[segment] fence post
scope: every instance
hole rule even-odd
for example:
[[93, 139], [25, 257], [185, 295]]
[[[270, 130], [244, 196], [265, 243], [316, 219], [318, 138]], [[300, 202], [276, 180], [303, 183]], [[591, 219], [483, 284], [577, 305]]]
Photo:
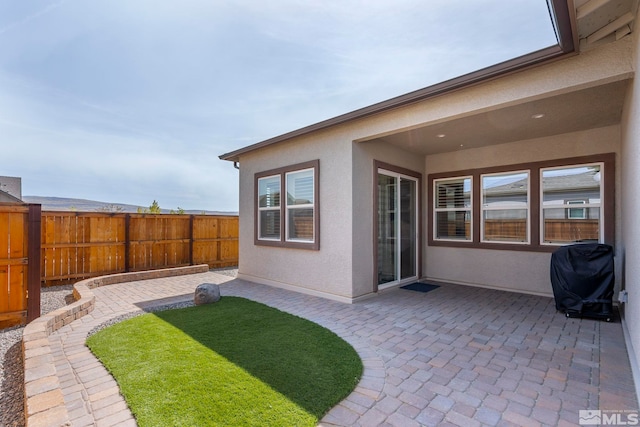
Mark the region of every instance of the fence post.
[[124, 255], [125, 259], [124, 262], [124, 266], [125, 272], [130, 272], [130, 214], [126, 212], [124, 220], [124, 224], [125, 230], [124, 229], [125, 241]]
[[189, 220], [189, 264], [194, 266], [193, 257], [194, 235], [194, 219], [195, 215], [191, 214]]
[[27, 324], [40, 316], [41, 308], [41, 217], [41, 205], [37, 204], [29, 204], [27, 232], [28, 234], [27, 242], [28, 247], [27, 254], [28, 261], [27, 272], [27, 291], [28, 295], [27, 304]]

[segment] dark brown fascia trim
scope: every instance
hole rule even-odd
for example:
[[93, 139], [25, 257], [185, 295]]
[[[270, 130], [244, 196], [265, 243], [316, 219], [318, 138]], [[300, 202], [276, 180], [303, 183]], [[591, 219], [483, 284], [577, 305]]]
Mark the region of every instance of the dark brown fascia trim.
[[239, 162], [241, 155], [281, 142], [314, 132], [395, 109], [426, 100], [503, 76], [535, 66], [548, 61], [555, 60], [567, 54], [558, 46], [554, 46], [523, 56], [459, 77], [366, 107], [290, 132], [275, 137], [219, 156], [221, 160]]
[[[384, 169], [393, 172], [413, 177], [414, 178], [422, 179], [422, 173], [409, 169], [388, 163], [382, 162], [383, 161], [374, 160], [374, 169], [376, 173], [378, 169]], [[376, 184], [377, 187], [377, 181]]]
[[[427, 221], [429, 226], [428, 231], [428, 246], [436, 246], [475, 249], [487, 249], [534, 252], [554, 252], [560, 246], [540, 244], [540, 204], [539, 197], [532, 197], [530, 205], [531, 218], [529, 226], [531, 233], [529, 244], [517, 244], [480, 242], [480, 209], [474, 204], [472, 214], [476, 225], [473, 229], [473, 241], [469, 242], [442, 241], [434, 239], [433, 230], [434, 219], [433, 214], [433, 183], [435, 179], [470, 175], [474, 177], [473, 184], [473, 200], [478, 200], [480, 196], [480, 185], [478, 177], [483, 174], [496, 173], [528, 169], [534, 171], [549, 167], [568, 166], [604, 162], [604, 195], [602, 204], [604, 224], [604, 243], [614, 246], [615, 242], [615, 153], [600, 154], [519, 164], [437, 173], [428, 175], [428, 206]], [[531, 186], [530, 190], [532, 195], [540, 195], [540, 178], [530, 180]]]
[[551, 18], [557, 37], [559, 46], [564, 53], [571, 53], [576, 51], [578, 36], [575, 22], [572, 19], [575, 14], [569, 9], [569, 3], [571, 3], [574, 12], [573, 0], [551, 0], [547, 2], [551, 9], [550, 12]]
[[358, 119], [370, 116], [432, 98], [529, 68], [560, 58], [575, 52], [575, 32], [571, 22], [571, 15], [567, 0], [550, 0], [550, 13], [555, 17], [554, 22], [559, 40], [559, 44], [525, 55], [443, 82], [384, 101], [305, 127], [260, 142], [219, 156], [220, 159], [236, 162], [240, 161], [240, 155], [283, 141]]

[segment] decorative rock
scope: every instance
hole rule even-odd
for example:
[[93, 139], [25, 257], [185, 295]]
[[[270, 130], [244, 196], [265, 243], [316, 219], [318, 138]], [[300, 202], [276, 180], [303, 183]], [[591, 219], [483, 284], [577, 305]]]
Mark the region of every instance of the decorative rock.
[[197, 305], [209, 304], [214, 303], [220, 300], [220, 289], [218, 285], [209, 283], [204, 283], [197, 286], [194, 297], [194, 304]]

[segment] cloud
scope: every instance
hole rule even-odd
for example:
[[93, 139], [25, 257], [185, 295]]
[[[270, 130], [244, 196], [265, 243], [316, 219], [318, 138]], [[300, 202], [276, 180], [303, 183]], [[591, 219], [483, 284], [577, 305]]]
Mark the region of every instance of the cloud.
[[237, 172], [230, 163], [217, 160], [218, 155], [307, 125], [463, 74], [553, 44], [554, 40], [544, 0], [483, 1], [347, 0], [339, 2], [286, 0], [276, 2], [187, 0], [163, 3], [153, 0], [69, 0], [53, 2], [6, 2], [0, 6], [0, 132], [3, 148], [1, 174], [23, 176], [23, 194], [91, 198], [112, 202], [149, 204], [154, 198], [166, 207], [237, 210]]

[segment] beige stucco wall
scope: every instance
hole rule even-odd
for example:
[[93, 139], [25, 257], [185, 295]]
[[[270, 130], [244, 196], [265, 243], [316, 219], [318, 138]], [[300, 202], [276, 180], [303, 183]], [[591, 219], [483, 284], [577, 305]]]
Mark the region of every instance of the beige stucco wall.
[[[373, 219], [374, 165], [375, 160], [414, 171], [423, 174], [424, 162], [422, 156], [399, 149], [394, 146], [380, 142], [374, 142], [365, 144], [353, 143], [353, 150], [353, 231], [352, 235], [353, 239], [353, 287], [354, 297], [358, 297], [372, 293], [377, 275], [374, 271], [374, 258], [376, 251], [373, 240]], [[421, 204], [424, 206], [425, 198]]]
[[[373, 282], [373, 260], [374, 254], [372, 214], [373, 188], [373, 159], [380, 160], [423, 173], [423, 246], [422, 273], [427, 277], [536, 293], [549, 294], [547, 273], [549, 254], [499, 251], [499, 257], [495, 257], [495, 251], [477, 250], [465, 256], [468, 268], [461, 268], [453, 277], [443, 269], [452, 259], [451, 248], [426, 248], [426, 174], [444, 171], [584, 155], [602, 152], [618, 152], [620, 139], [618, 126], [566, 135], [519, 142], [481, 149], [423, 157], [374, 140], [387, 134], [521, 103], [614, 81], [628, 79], [633, 70], [629, 57], [632, 45], [630, 37], [583, 54], [463, 89], [425, 101], [346, 123], [243, 154], [240, 158], [240, 277], [281, 287], [295, 287], [300, 290], [346, 301], [370, 293]], [[254, 246], [254, 173], [314, 159], [320, 159], [320, 251]], [[517, 275], [497, 274], [505, 265], [522, 266]]]
[[[474, 86], [389, 112], [361, 120], [351, 130], [350, 138], [356, 141], [353, 152], [353, 285], [354, 297], [368, 293], [373, 279], [373, 258], [375, 251], [372, 240], [372, 216], [362, 216], [361, 212], [372, 206], [372, 161], [377, 159], [423, 173], [423, 252], [422, 274], [426, 277], [547, 295], [551, 295], [548, 274], [550, 254], [546, 253], [516, 252], [499, 251], [500, 256], [489, 250], [473, 250], [465, 256], [466, 268], [453, 269], [453, 275], [444, 271], [451, 261], [462, 253], [449, 248], [427, 248], [426, 174], [445, 171], [537, 161], [619, 151], [620, 136], [618, 126], [576, 133], [427, 157], [421, 165], [417, 165], [422, 157], [371, 139], [395, 132], [529, 101], [627, 78], [633, 70], [628, 57], [632, 44], [628, 38], [618, 42], [557, 62]], [[509, 265], [514, 267], [504, 274], [495, 274]]]
[[[357, 124], [342, 127], [341, 131], [326, 131], [302, 138], [242, 156], [240, 160], [240, 248], [239, 277], [256, 282], [297, 290], [343, 301], [349, 301], [372, 293], [374, 284], [373, 257], [373, 217], [374, 159], [423, 173], [424, 162], [422, 157], [383, 143], [360, 144], [352, 142], [359, 129]], [[270, 247], [254, 245], [254, 173], [316, 159], [320, 159], [320, 251]]]
[[[351, 297], [352, 264], [351, 259], [351, 211], [352, 207], [351, 150], [349, 141], [334, 132], [326, 131], [313, 136], [299, 139], [295, 142], [280, 144], [269, 149], [247, 154], [240, 159], [240, 248], [239, 277], [258, 282], [287, 288], [293, 286], [310, 293], [317, 293], [326, 297], [339, 299]], [[320, 159], [320, 251], [254, 245], [254, 177], [255, 173], [316, 159]]]
[[[637, 391], [640, 386], [640, 374], [637, 361], [640, 360], [640, 222], [637, 217], [640, 210], [640, 194], [638, 190], [640, 186], [640, 84], [636, 78], [630, 86], [623, 111], [623, 116], [621, 128], [621, 210], [622, 214], [620, 242], [623, 285], [628, 292], [629, 302], [623, 305], [624, 319], [624, 324], [628, 333], [627, 345], [632, 363]], [[635, 70], [640, 69], [640, 32], [636, 29], [633, 36], [634, 48], [630, 59]]]
[[[552, 292], [549, 276], [550, 253], [477, 249], [471, 249], [428, 246], [423, 257], [423, 271], [425, 276], [430, 279], [551, 296]], [[582, 156], [602, 153], [619, 152], [620, 144], [620, 128], [618, 125], [543, 138], [428, 156], [425, 160], [425, 170], [427, 174], [477, 168], [506, 165]], [[619, 212], [620, 196], [616, 194], [616, 212]], [[619, 229], [615, 235], [619, 237]]]

